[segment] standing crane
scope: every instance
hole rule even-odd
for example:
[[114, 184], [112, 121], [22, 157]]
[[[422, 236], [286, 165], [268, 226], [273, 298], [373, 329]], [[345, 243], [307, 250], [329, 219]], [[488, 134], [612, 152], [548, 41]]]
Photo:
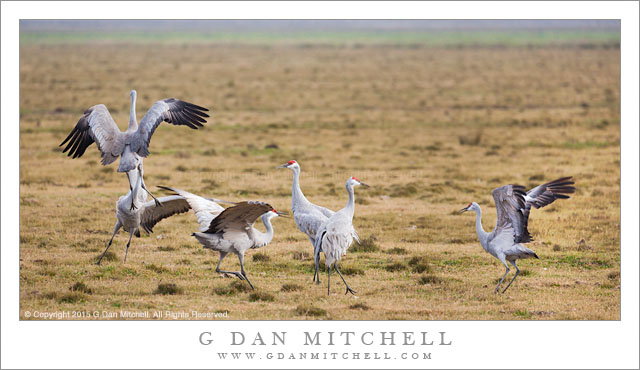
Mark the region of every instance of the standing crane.
[[553, 203], [557, 199], [568, 199], [569, 195], [575, 192], [574, 182], [571, 177], [564, 177], [536, 187], [526, 192], [524, 186], [518, 185], [507, 185], [494, 189], [492, 193], [496, 205], [497, 217], [496, 226], [491, 233], [485, 232], [482, 226], [481, 219], [482, 212], [480, 206], [474, 202], [457, 212], [475, 211], [476, 215], [476, 231], [483, 249], [502, 262], [506, 268], [506, 272], [495, 288], [495, 293], [499, 292], [500, 287], [510, 270], [507, 261], [517, 269], [513, 278], [502, 292], [503, 294], [515, 280], [520, 271], [516, 263], [518, 259], [524, 259], [532, 257], [539, 258], [535, 252], [521, 244], [529, 242], [533, 240], [527, 228], [530, 210], [532, 206], [537, 209]]
[[326, 208], [314, 204], [307, 200], [301, 190], [299, 181], [300, 171], [300, 166], [294, 159], [276, 168], [285, 168], [289, 169], [293, 172], [292, 195], [291, 207], [294, 220], [299, 230], [308, 236], [311, 243], [314, 248], [315, 271], [313, 281], [320, 283], [318, 271], [319, 261], [319, 253], [315, 253], [315, 237], [321, 225], [336, 213]]
[[[216, 268], [217, 273], [234, 275], [242, 280], [246, 280], [251, 288], [255, 289], [246, 274], [244, 267], [244, 254], [249, 249], [256, 249], [266, 246], [273, 240], [274, 230], [271, 223], [271, 219], [280, 216], [286, 216], [286, 213], [276, 211], [273, 207], [266, 203], [254, 201], [240, 202], [216, 214], [218, 208], [213, 205], [214, 201], [177, 189], [166, 187], [161, 188], [172, 191], [184, 197], [189, 203], [196, 214], [200, 226], [199, 231], [192, 234], [204, 247], [220, 253], [220, 258]], [[219, 269], [222, 261], [228, 253], [233, 253], [238, 257], [242, 271], [226, 271]], [[260, 217], [266, 229], [265, 233], [260, 232], [252, 225]], [[208, 209], [215, 209], [212, 214]]]
[[162, 197], [158, 200], [164, 205], [160, 207], [154, 202], [147, 202], [147, 194], [141, 191], [142, 178], [140, 169], [139, 171], [132, 171], [130, 176], [134, 176], [134, 187], [125, 195], [120, 197], [116, 204], [116, 217], [117, 219], [112, 236], [105, 250], [97, 262], [98, 266], [107, 252], [120, 228], [122, 228], [129, 233], [129, 239], [126, 246], [124, 261], [126, 263], [128, 251], [133, 235], [140, 237], [140, 228], [149, 233], [153, 232], [153, 227], [161, 220], [176, 214], [187, 212], [190, 209], [189, 204], [182, 196], [172, 196]]
[[[320, 226], [336, 213], [324, 207], [316, 205], [307, 200], [301, 190], [299, 182], [300, 170], [300, 166], [297, 161], [292, 160], [276, 168], [288, 168], [293, 172], [292, 193], [292, 198], [291, 207], [295, 222], [300, 231], [301, 231], [309, 237], [311, 243], [314, 248], [314, 255], [315, 269], [313, 281], [320, 285], [320, 277], [318, 273], [319, 267], [319, 259], [321, 250], [315, 253], [315, 237]], [[361, 243], [354, 228], [353, 236], [357, 243]]]
[[[139, 125], [136, 120], [136, 100], [137, 94], [135, 90], [131, 90], [130, 94], [131, 98], [129, 124], [128, 128], [125, 132], [121, 132], [104, 104], [98, 104], [87, 109], [74, 128], [60, 146], [67, 145], [62, 152], [74, 158], [81, 157], [89, 146], [95, 142], [102, 156], [101, 165], [109, 165], [120, 157], [118, 172], [126, 172], [128, 177], [130, 172], [139, 167], [142, 157], [147, 157], [149, 153], [148, 149], [152, 135], [156, 129], [163, 121], [176, 125], [184, 125], [193, 129], [203, 126], [209, 116], [205, 113], [208, 109], [180, 100], [172, 98], [157, 101], [142, 118]], [[154, 198], [142, 181], [142, 188]], [[133, 181], [129, 178], [130, 186], [133, 187]]]
[[[369, 187], [369, 185], [363, 183], [355, 177], [352, 177], [347, 180], [346, 185], [348, 196], [348, 201], [346, 206], [328, 219], [319, 229], [315, 239], [316, 243], [315, 247], [316, 259], [321, 250], [325, 255], [325, 263], [327, 267], [328, 289], [328, 296], [330, 293], [330, 276], [331, 266], [334, 265], [336, 271], [342, 279], [346, 287], [345, 294], [350, 293], [354, 295], [356, 292], [350, 288], [340, 271], [337, 263], [346, 252], [353, 240], [354, 234], [354, 228], [352, 223], [355, 207], [354, 187], [358, 186]], [[318, 265], [316, 265], [316, 273], [318, 273]]]

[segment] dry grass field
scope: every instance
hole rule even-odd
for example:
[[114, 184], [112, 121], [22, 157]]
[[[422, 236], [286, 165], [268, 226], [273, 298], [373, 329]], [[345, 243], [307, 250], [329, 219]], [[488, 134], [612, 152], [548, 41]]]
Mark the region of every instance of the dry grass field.
[[[494, 47], [465, 47], [365, 44], [199, 43], [70, 43], [24, 42], [20, 51], [20, 312], [74, 311], [170, 311], [228, 312], [227, 319], [420, 320], [561, 320], [568, 319], [617, 320], [620, 314], [620, 49], [606, 44]], [[331, 296], [326, 295], [326, 270], [320, 287], [313, 284], [312, 246], [290, 218], [274, 219], [275, 238], [266, 248], [249, 251], [244, 265], [257, 290], [215, 273], [218, 254], [203, 249], [190, 234], [198, 228], [193, 212], [161, 221], [152, 234], [133, 239], [126, 264], [122, 262], [128, 235], [121, 230], [101, 267], [94, 264], [108, 242], [115, 220], [115, 201], [129, 189], [125, 175], [116, 172], [117, 165], [103, 167], [95, 145], [80, 159], [67, 158], [58, 146], [88, 106], [105, 103], [122, 130], [127, 126], [130, 88], [138, 91], [138, 120], [158, 98], [177, 97], [212, 109], [207, 128], [197, 131], [165, 124], [154, 133], [145, 167], [145, 182], [158, 196], [163, 194], [155, 185], [173, 186], [202, 195], [231, 200], [263, 200], [280, 210], [290, 209], [292, 173], [275, 167], [293, 158], [302, 165], [301, 186], [309, 200], [336, 210], [346, 205], [345, 180], [353, 175], [372, 186], [368, 189], [357, 188], [355, 225], [365, 243], [352, 247], [343, 259], [342, 270], [359, 297], [344, 295], [344, 286], [334, 271]], [[509, 182], [531, 186], [566, 175], [575, 176], [577, 191], [572, 198], [532, 212], [529, 229], [535, 240], [529, 245], [541, 259], [520, 261], [521, 275], [504, 296], [492, 292], [504, 269], [500, 262], [483, 251], [476, 237], [473, 214], [453, 214], [474, 200], [484, 208], [484, 229], [492, 230], [496, 215], [490, 190]], [[225, 269], [239, 269], [236, 257], [226, 257]]]

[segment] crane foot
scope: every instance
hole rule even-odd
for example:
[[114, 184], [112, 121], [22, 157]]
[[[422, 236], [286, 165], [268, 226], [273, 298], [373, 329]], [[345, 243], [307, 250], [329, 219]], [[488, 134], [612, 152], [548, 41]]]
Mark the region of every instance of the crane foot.
[[355, 296], [356, 292], [357, 291], [355, 291], [349, 287], [347, 287], [346, 290], [345, 295], [349, 293], [350, 293]]

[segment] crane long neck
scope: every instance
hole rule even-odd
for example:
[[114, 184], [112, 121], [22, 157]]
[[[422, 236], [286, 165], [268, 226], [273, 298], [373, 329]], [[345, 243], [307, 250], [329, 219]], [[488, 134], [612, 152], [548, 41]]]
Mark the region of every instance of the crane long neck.
[[482, 212], [480, 208], [478, 208], [474, 210], [476, 214], [476, 231], [479, 239], [484, 249], [487, 249], [486, 243], [487, 239], [488, 233], [484, 231], [481, 220], [482, 214]]
[[129, 127], [130, 130], [134, 130], [137, 129], [136, 112], [136, 93], [132, 93], [131, 96], [130, 114]]
[[348, 184], [347, 183], [346, 187], [348, 194], [348, 201], [346, 207], [344, 208], [350, 217], [353, 218], [355, 206], [355, 200], [354, 189], [352, 185]]
[[272, 241], [274, 234], [274, 230], [272, 226], [270, 218], [266, 215], [263, 215], [261, 218], [264, 225], [266, 229], [265, 233], [258, 232], [257, 229], [253, 234], [256, 235], [255, 246], [257, 248], [262, 247], [268, 244]]
[[308, 203], [308, 201], [302, 192], [300, 187], [299, 180], [300, 170], [298, 169], [294, 169], [293, 173], [292, 192], [292, 209], [294, 204], [299, 203]]

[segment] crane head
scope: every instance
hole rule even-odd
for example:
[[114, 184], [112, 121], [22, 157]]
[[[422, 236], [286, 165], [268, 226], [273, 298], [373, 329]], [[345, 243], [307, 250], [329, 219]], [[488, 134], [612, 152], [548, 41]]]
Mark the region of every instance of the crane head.
[[299, 165], [295, 160], [291, 160], [286, 163], [277, 167], [278, 168], [288, 168], [293, 170], [294, 169], [299, 169]]
[[469, 211], [474, 210], [475, 210], [477, 206], [479, 209], [479, 207], [476, 202], [472, 202], [468, 204], [468, 205], [457, 212], [459, 214]]
[[274, 209], [272, 209], [264, 214], [263, 216], [265, 216], [268, 218], [272, 218], [280, 216], [283, 217], [287, 217], [290, 215], [286, 212], [280, 212]]
[[370, 186], [362, 182], [357, 178], [354, 176], [353, 176], [347, 181], [347, 185], [351, 185], [352, 187], [359, 186], [364, 186], [362, 187], [367, 188]]

